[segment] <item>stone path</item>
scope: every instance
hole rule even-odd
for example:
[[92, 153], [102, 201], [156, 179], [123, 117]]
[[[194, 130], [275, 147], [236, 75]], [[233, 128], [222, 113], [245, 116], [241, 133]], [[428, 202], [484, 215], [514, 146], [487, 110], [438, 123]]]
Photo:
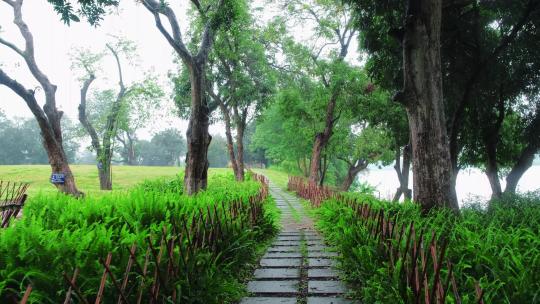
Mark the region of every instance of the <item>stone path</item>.
[[247, 287], [252, 296], [243, 299], [239, 304], [294, 304], [298, 303], [317, 304], [346, 304], [353, 303], [341, 296], [347, 291], [345, 286], [338, 278], [334, 268], [335, 262], [334, 257], [338, 255], [325, 245], [323, 238], [313, 227], [313, 222], [305, 213], [297, 198], [280, 189], [270, 182], [270, 193], [274, 198], [282, 214], [281, 218], [283, 229], [260, 261], [260, 267], [255, 271], [253, 280], [249, 282]]

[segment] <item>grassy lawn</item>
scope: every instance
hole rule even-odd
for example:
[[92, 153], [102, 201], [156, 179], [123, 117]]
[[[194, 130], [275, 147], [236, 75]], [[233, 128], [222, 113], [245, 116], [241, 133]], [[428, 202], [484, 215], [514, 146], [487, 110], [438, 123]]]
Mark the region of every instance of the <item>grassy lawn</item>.
[[[9, 181], [17, 181], [30, 183], [30, 187], [28, 190], [29, 195], [35, 194], [41, 192], [57, 192], [56, 188], [49, 182], [51, 171], [50, 166], [46, 165], [15, 165], [13, 166], [0, 166], [0, 180]], [[113, 176], [113, 191], [119, 191], [127, 189], [145, 180], [150, 180], [163, 177], [168, 178], [173, 177], [179, 173], [182, 169], [178, 167], [160, 167], [138, 166], [113, 166], [112, 172]], [[98, 172], [96, 167], [92, 165], [71, 165], [79, 189], [88, 194], [97, 195], [108, 192], [99, 190]], [[217, 174], [229, 171], [231, 169], [223, 168], [211, 168], [209, 174]]]
[[282, 171], [270, 169], [251, 169], [256, 173], [264, 175], [268, 178], [279, 187], [285, 190], [286, 190], [288, 181], [288, 173]]

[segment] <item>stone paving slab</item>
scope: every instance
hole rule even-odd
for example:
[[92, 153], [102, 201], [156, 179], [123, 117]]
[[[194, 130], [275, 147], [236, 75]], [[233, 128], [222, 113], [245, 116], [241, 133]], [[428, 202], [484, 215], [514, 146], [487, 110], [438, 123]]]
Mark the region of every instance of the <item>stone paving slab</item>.
[[263, 295], [261, 294], [299, 294], [298, 287], [299, 281], [295, 280], [285, 281], [264, 281], [252, 281], [248, 282], [247, 290], [252, 293]]
[[338, 276], [337, 272], [334, 270], [330, 268], [323, 268], [319, 269], [308, 269], [308, 278], [312, 279], [329, 278], [337, 278]]
[[281, 241], [277, 240], [279, 241], [274, 241], [272, 244], [272, 246], [290, 246], [294, 245], [297, 246], [299, 245], [299, 241]]
[[311, 294], [342, 294], [346, 292], [346, 288], [341, 281], [309, 281], [308, 284], [308, 293]]
[[302, 258], [302, 254], [299, 252], [268, 252], [261, 258]]
[[307, 304], [351, 304], [354, 303], [350, 300], [338, 297], [308, 297], [307, 300]]
[[307, 246], [324, 246], [327, 245], [323, 242], [325, 241], [320, 240], [310, 240], [306, 241]]
[[279, 235], [276, 239], [278, 241], [298, 241], [302, 240], [303, 237], [301, 235], [289, 236], [284, 236]]
[[312, 252], [329, 251], [335, 251], [330, 247], [326, 246], [322, 245], [324, 246], [308, 246], [307, 248], [308, 252]]
[[254, 271], [254, 279], [298, 279], [300, 276], [300, 269], [296, 268], [260, 268]]
[[300, 251], [300, 247], [298, 246], [273, 246], [275, 247], [270, 247], [268, 250], [268, 252], [298, 252]]
[[249, 298], [245, 298], [239, 303], [242, 304], [296, 304], [297, 302], [296, 297], [247, 297]]
[[335, 260], [327, 258], [308, 258], [308, 266], [311, 267], [329, 267], [336, 266], [336, 264]]
[[301, 264], [301, 259], [299, 258], [290, 258], [278, 259], [280, 258], [272, 259], [268, 259], [264, 258], [260, 260], [260, 265], [263, 267], [274, 267], [278, 268], [293, 267], [299, 267]]
[[339, 255], [335, 252], [329, 251], [308, 251], [308, 258], [327, 258], [336, 257]]

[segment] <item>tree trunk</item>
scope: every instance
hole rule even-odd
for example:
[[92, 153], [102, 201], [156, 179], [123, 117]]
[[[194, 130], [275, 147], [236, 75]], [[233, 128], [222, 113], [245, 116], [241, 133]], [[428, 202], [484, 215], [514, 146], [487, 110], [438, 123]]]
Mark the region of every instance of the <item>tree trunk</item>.
[[422, 205], [424, 213], [435, 207], [448, 207], [454, 210], [459, 210], [455, 190], [452, 186], [452, 166], [450, 156], [450, 149], [446, 126], [443, 97], [440, 51], [441, 18], [442, 12], [442, 0], [409, 0], [408, 5], [405, 24], [405, 34], [403, 40], [404, 90], [396, 95], [396, 99], [404, 104], [408, 115], [413, 152], [414, 190], [414, 200]]
[[341, 186], [341, 190], [344, 191], [348, 191], [353, 183], [357, 175], [362, 171], [366, 169], [368, 165], [367, 161], [358, 160], [355, 164], [349, 163], [347, 174]]
[[322, 154], [322, 151], [326, 146], [332, 134], [333, 130], [333, 126], [335, 121], [334, 117], [334, 113], [337, 101], [338, 93], [338, 89], [335, 90], [330, 99], [327, 106], [326, 112], [325, 127], [323, 132], [319, 133], [315, 136], [315, 140], [313, 145], [312, 152], [310, 167], [309, 179], [310, 183], [319, 183], [319, 173]]
[[239, 179], [236, 180], [240, 181], [244, 181], [245, 177], [245, 171], [244, 173], [245, 168], [244, 159], [244, 148], [243, 144], [244, 130], [244, 126], [242, 127], [238, 126], [237, 129], [237, 166], [239, 175]]
[[327, 157], [326, 153], [321, 159], [320, 173], [320, 177], [319, 186], [324, 186], [324, 184], [328, 167]]
[[135, 160], [135, 154], [134, 141], [133, 137], [128, 133], [130, 132], [126, 132], [127, 140], [127, 164], [130, 166], [134, 166], [136, 161]]
[[408, 188], [409, 182], [409, 176], [411, 160], [411, 145], [407, 144], [403, 149], [403, 154], [402, 158], [404, 163], [401, 166], [400, 159], [400, 148], [396, 146], [396, 163], [394, 167], [398, 176], [398, 178], [400, 185], [398, 189], [397, 187], [396, 193], [393, 198], [394, 203], [398, 201], [403, 194], [405, 200], [410, 200], [412, 197], [412, 190]]
[[235, 105], [234, 110], [236, 125], [237, 137], [236, 135], [237, 153], [237, 167], [239, 175], [238, 181], [244, 181], [245, 177], [245, 171], [244, 173], [245, 168], [244, 159], [244, 147], [243, 142], [246, 125], [247, 113], [247, 109], [244, 109], [241, 114]]
[[523, 150], [518, 160], [512, 168], [506, 179], [506, 185], [504, 193], [507, 194], [515, 194], [516, 192], [519, 181], [523, 175], [532, 165], [535, 155], [539, 149], [539, 145], [532, 143], [523, 149]]
[[51, 137], [49, 130], [40, 123], [40, 127], [43, 138], [43, 144], [48, 156], [49, 162], [53, 173], [59, 173], [64, 174], [64, 184], [54, 184], [55, 187], [61, 192], [72, 195], [78, 197], [85, 195], [77, 189], [74, 177], [69, 165], [68, 161], [62, 146], [58, 141]]
[[108, 165], [104, 165], [103, 164], [101, 168], [98, 167], [98, 172], [100, 184], [100, 189], [103, 190], [112, 190], [112, 175], [110, 162]]
[[239, 172], [234, 148], [234, 144], [232, 136], [231, 127], [231, 120], [230, 116], [229, 111], [223, 102], [220, 100], [218, 104], [222, 113], [225, 125], [225, 131], [227, 143], [227, 148], [229, 155], [229, 157], [234, 174], [236, 180], [240, 180]]
[[186, 164], [184, 180], [184, 185], [185, 191], [189, 196], [207, 188], [208, 159], [207, 155], [211, 137], [208, 131], [209, 127], [209, 110], [206, 99], [205, 88], [204, 61], [195, 60], [189, 66], [191, 85], [191, 113], [186, 137], [187, 139], [187, 147]]
[[[505, 116], [505, 103], [504, 88], [502, 83], [499, 88], [499, 97], [497, 106], [498, 110], [498, 113], [496, 121], [494, 125], [487, 123], [487, 125], [490, 126], [489, 130], [484, 129], [483, 135], [486, 157], [486, 172], [492, 191], [492, 199], [500, 198], [502, 195], [502, 190], [499, 178], [499, 170], [497, 160], [497, 150], [500, 137], [500, 132]], [[490, 117], [490, 115], [485, 115], [484, 113], [483, 117]], [[485, 125], [486, 123], [481, 123]]]
[[302, 172], [304, 177], [309, 177], [309, 173], [308, 169], [309, 167], [307, 163], [306, 158], [305, 156], [302, 156], [302, 165], [303, 163]]

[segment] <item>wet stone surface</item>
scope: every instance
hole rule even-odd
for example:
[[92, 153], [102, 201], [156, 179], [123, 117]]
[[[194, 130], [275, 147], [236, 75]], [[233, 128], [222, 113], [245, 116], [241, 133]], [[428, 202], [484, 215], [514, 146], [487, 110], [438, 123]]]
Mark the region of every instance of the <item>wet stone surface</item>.
[[337, 278], [338, 275], [336, 271], [330, 268], [324, 268], [320, 269], [309, 269], [308, 272], [308, 278], [310, 279], [329, 278]]
[[300, 267], [301, 263], [301, 259], [299, 258], [280, 258], [272, 259], [268, 258], [264, 258], [260, 260], [260, 265], [263, 267]]
[[255, 270], [254, 275], [254, 279], [296, 279], [300, 278], [300, 269], [296, 268], [262, 268]]
[[266, 294], [299, 294], [298, 286], [300, 281], [294, 280], [283, 281], [269, 280], [264, 281], [253, 281], [249, 282], [247, 288], [249, 292], [259, 294], [259, 295]]
[[265, 258], [302, 258], [302, 254], [299, 252], [268, 252], [262, 257]]
[[309, 281], [308, 284], [308, 293], [311, 294], [342, 294], [346, 292], [346, 288], [342, 282], [340, 281]]
[[308, 266], [311, 267], [334, 267], [336, 264], [335, 260], [334, 260], [330, 258], [308, 258]]

